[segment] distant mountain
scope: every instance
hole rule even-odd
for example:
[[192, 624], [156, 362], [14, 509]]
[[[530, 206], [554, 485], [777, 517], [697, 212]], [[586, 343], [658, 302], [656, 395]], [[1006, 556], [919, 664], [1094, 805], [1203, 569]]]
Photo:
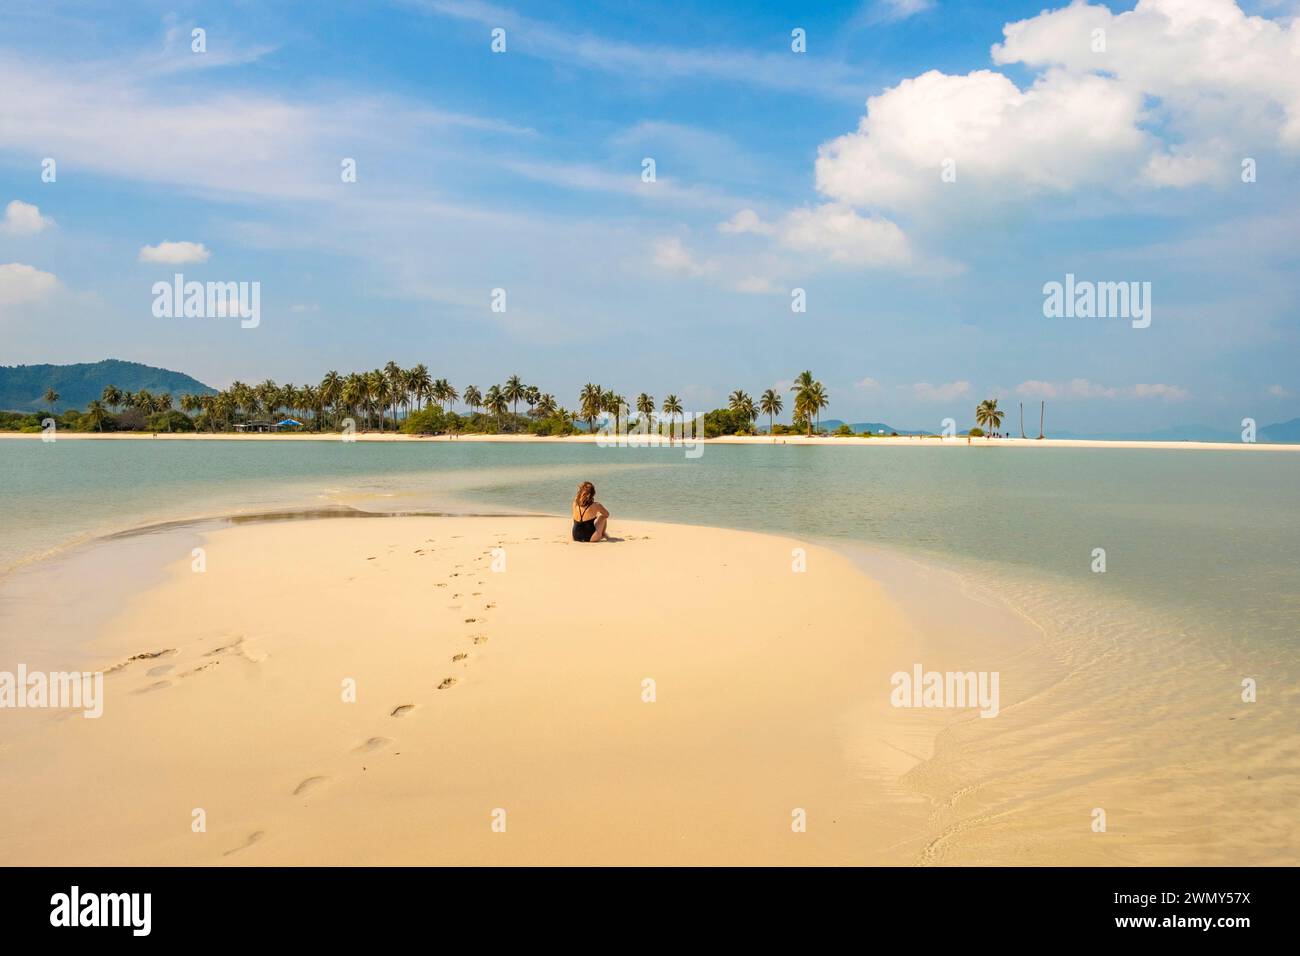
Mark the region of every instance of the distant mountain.
[[[1083, 434], [1065, 431], [1048, 431], [1049, 438], [1130, 441], [1183, 441], [1241, 443], [1241, 428], [1227, 429], [1205, 425], [1192, 424], [1176, 426], [1142, 433], [1093, 433]], [[1257, 429], [1257, 441], [1276, 443], [1300, 443], [1300, 417], [1286, 422], [1263, 426]]]
[[[930, 432], [902, 429], [880, 422], [860, 422], [849, 424], [854, 433], [867, 433], [878, 434], [882, 432], [886, 435], [894, 433], [905, 435], [932, 434]], [[834, 431], [840, 427], [844, 422], [838, 419], [822, 419], [820, 423], [821, 430]]]
[[1260, 429], [1257, 436], [1260, 441], [1279, 443], [1300, 443], [1300, 418], [1296, 418], [1286, 422], [1271, 424]]
[[105, 386], [113, 385], [125, 392], [145, 389], [155, 394], [167, 392], [178, 398], [182, 394], [215, 394], [216, 390], [183, 373], [132, 362], [111, 359], [98, 362], [63, 365], [34, 365], [0, 366], [0, 410], [31, 412], [46, 410], [47, 406], [41, 397], [50, 386], [61, 396], [55, 406], [56, 412], [71, 408], [84, 409], [89, 402], [100, 397]]

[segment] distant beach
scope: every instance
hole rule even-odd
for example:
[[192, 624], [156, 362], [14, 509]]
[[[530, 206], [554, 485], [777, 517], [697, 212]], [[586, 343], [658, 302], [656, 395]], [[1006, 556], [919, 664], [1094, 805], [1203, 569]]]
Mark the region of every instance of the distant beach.
[[[1147, 441], [1088, 439], [1030, 439], [955, 436], [943, 438], [936, 436], [892, 436], [765, 435], [743, 436], [731, 435], [708, 438], [671, 439], [653, 434], [628, 438], [649, 445], [714, 444], [769, 445], [815, 445], [881, 447], [987, 447], [1195, 449], [1261, 451], [1300, 451], [1300, 444], [1253, 442]], [[490, 443], [597, 444], [618, 440], [593, 434], [558, 436], [510, 434], [415, 435], [393, 432], [358, 432], [345, 439], [336, 433], [292, 432], [241, 434], [226, 433], [58, 432], [55, 440], [124, 440], [277, 442], [328, 441], [414, 443], [448, 442], [453, 443], [486, 442]], [[41, 440], [39, 434], [0, 431], [0, 439]]]

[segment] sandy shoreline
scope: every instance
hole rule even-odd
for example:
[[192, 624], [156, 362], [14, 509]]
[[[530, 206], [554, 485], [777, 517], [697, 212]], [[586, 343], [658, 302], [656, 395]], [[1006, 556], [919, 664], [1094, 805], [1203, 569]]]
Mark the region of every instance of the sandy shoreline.
[[[773, 536], [620, 521], [618, 542], [592, 548], [573, 545], [554, 518], [400, 518], [371, 521], [310, 520], [225, 528], [202, 535], [207, 570], [195, 574], [189, 550], [176, 556], [163, 582], [132, 598], [91, 643], [96, 661], [108, 662], [104, 714], [98, 721], [44, 710], [0, 713], [26, 725], [4, 737], [0, 848], [10, 862], [77, 864], [907, 862], [919, 851], [926, 812], [916, 796], [871, 782], [869, 770], [896, 778], [898, 754], [842, 721], [863, 708], [862, 683], [910, 658], [908, 624], [873, 584], [838, 554]], [[793, 573], [791, 547], [805, 547], [808, 573]], [[805, 834], [790, 830], [797, 808], [814, 821]], [[207, 832], [190, 832], [194, 809], [206, 813]], [[507, 832], [490, 827], [497, 809], [506, 810]], [[356, 683], [356, 703], [342, 700], [345, 680]], [[496, 547], [506, 570], [491, 571]], [[885, 693], [867, 709], [888, 710]]]
[[[753, 445], [827, 445], [852, 447], [971, 448], [994, 447], [1029, 448], [1110, 448], [1238, 451], [1281, 451], [1300, 452], [1300, 444], [1203, 442], [1193, 441], [1130, 441], [1126, 440], [975, 438], [968, 443], [964, 435], [946, 439], [909, 436], [876, 436], [868, 438], [824, 436], [723, 436], [709, 439], [690, 439], [686, 445], [734, 444]], [[114, 433], [58, 432], [57, 440], [97, 440], [120, 441], [145, 440], [181, 441], [342, 441], [341, 435], [334, 433], [230, 434], [226, 433]], [[453, 437], [448, 435], [418, 436], [395, 433], [364, 432], [353, 435], [349, 440], [361, 442], [476, 442], [491, 443], [596, 444], [603, 440], [599, 435], [554, 436], [469, 434]], [[0, 439], [40, 440], [42, 435], [0, 431]], [[629, 436], [628, 442], [640, 441], [645, 444], [669, 444], [668, 440], [653, 436]]]
[[[1244, 711], [1229, 693], [1238, 665], [1152, 640], [1080, 642], [1077, 617], [1046, 631], [962, 576], [880, 552], [864, 557], [785, 537], [704, 527], [616, 521], [614, 544], [575, 546], [562, 519], [532, 516], [402, 516], [352, 520], [307, 514], [159, 527], [99, 541], [0, 581], [0, 667], [104, 670], [104, 715], [96, 720], [57, 710], [0, 710], [0, 856], [14, 863], [87, 865], [452, 864], [1246, 864], [1294, 861], [1287, 697]], [[922, 664], [928, 669], [999, 672], [1002, 692], [996, 720], [968, 708], [910, 709], [893, 706], [891, 676]], [[1112, 815], [1109, 835], [1093, 833], [1091, 811], [1100, 805]], [[791, 829], [802, 810], [807, 832]]]

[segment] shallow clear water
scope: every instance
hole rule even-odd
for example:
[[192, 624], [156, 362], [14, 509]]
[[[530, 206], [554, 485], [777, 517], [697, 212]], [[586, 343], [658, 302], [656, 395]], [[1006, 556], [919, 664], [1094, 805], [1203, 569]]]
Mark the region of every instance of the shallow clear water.
[[[565, 513], [577, 480], [590, 477], [613, 514], [861, 542], [970, 561], [1018, 578], [1022, 572], [1073, 581], [1100, 599], [1110, 595], [1169, 609], [1235, 640], [1294, 642], [1300, 611], [1300, 454], [1134, 449], [840, 447], [713, 445], [692, 461], [680, 449], [608, 448], [577, 444], [110, 441], [0, 442], [0, 484], [5, 488], [0, 540], [0, 568], [82, 538], [154, 520], [334, 501], [382, 510], [492, 508]], [[1091, 571], [1095, 548], [1105, 548], [1106, 574]]]
[[[775, 532], [837, 544], [885, 581], [903, 553], [944, 569], [889, 586], [933, 637], [921, 654], [1003, 674], [1003, 707], [997, 721], [947, 715], [931, 740], [917, 738], [915, 711], [898, 711], [887, 726], [847, 720], [845, 753], [853, 754], [853, 735], [906, 740], [915, 765], [890, 783], [922, 801], [930, 817], [918, 862], [1277, 863], [1300, 859], [1292, 817], [1300, 791], [1300, 742], [1294, 732], [1300, 688], [1300, 455], [1290, 453], [1137, 449], [712, 445], [696, 460], [673, 448], [616, 449], [585, 444], [417, 443], [0, 440], [0, 569], [26, 563], [19, 598], [45, 586], [36, 557], [89, 538], [171, 519], [340, 505], [372, 511], [520, 511], [554, 513], [563, 524], [576, 482], [591, 479], [615, 518], [631, 517]], [[1034, 626], [1030, 643], [1011, 650], [977, 621], [955, 591], [986, 598], [990, 592]], [[1100, 839], [1090, 826], [1096, 806], [1111, 814], [1113, 837]], [[1259, 681], [1259, 704], [1242, 704], [1242, 678]], [[1092, 572], [1096, 548], [1105, 548], [1106, 573]], [[880, 776], [879, 766], [858, 767], [864, 780]], [[888, 690], [880, 686], [864, 684], [864, 700]]]

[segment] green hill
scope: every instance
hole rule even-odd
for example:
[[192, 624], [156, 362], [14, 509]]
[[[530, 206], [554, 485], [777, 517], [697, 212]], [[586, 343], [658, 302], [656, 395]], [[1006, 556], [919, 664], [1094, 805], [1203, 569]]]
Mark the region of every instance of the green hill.
[[50, 386], [61, 396], [54, 409], [61, 411], [69, 408], [84, 409], [89, 402], [100, 397], [104, 387], [111, 384], [124, 391], [134, 392], [145, 389], [155, 394], [167, 392], [178, 398], [182, 394], [214, 394], [216, 390], [183, 373], [132, 362], [111, 359], [98, 362], [63, 365], [34, 365], [0, 366], [0, 410], [29, 412], [46, 410], [47, 406], [41, 397]]

